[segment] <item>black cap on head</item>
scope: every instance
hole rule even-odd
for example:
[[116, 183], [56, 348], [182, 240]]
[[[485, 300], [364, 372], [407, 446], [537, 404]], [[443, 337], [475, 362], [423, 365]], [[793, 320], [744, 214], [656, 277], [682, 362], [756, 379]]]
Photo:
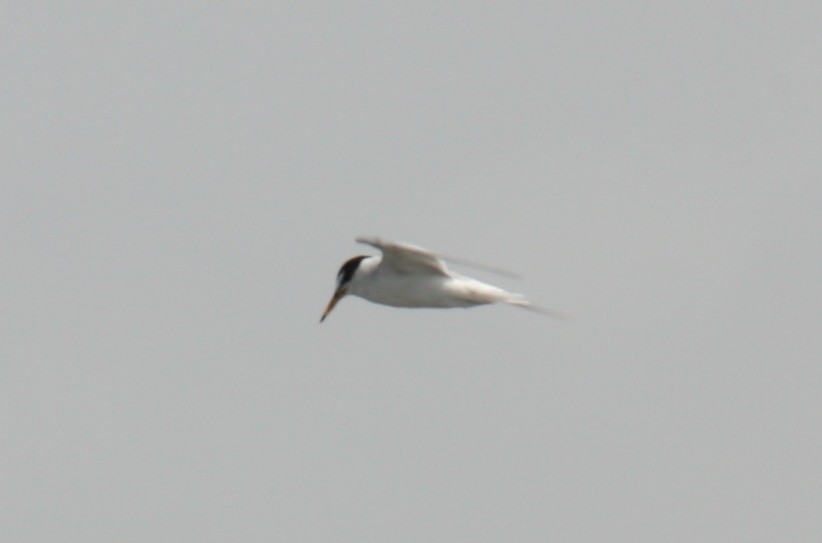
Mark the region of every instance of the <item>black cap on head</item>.
[[363, 255], [354, 257], [345, 262], [341, 267], [337, 275], [337, 279], [338, 287], [342, 286], [350, 282], [354, 275], [362, 260], [368, 257]]

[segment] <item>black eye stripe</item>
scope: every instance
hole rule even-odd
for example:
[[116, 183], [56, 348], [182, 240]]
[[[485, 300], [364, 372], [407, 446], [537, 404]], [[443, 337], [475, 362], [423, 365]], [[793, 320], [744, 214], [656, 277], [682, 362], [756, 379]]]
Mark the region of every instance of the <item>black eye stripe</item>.
[[359, 266], [361, 262], [367, 256], [358, 256], [350, 259], [343, 264], [337, 275], [338, 284], [342, 285], [350, 282], [356, 270]]

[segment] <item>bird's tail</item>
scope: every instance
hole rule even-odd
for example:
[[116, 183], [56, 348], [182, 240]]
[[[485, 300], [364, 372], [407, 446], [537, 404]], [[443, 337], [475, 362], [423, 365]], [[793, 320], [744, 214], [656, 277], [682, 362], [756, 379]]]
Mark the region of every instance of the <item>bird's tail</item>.
[[513, 306], [518, 307], [550, 317], [566, 320], [566, 317], [560, 313], [547, 309], [529, 302], [523, 295], [514, 293], [506, 293], [507, 295], [501, 300], [502, 302]]

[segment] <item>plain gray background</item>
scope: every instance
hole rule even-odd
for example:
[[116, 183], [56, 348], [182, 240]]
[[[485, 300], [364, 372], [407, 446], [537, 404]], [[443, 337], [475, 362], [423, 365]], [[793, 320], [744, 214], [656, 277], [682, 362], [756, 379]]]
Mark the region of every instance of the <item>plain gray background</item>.
[[[2, 9], [2, 72], [0, 352], [0, 538], [3, 542], [114, 541], [782, 542], [822, 540], [822, 218], [822, 8], [818, 2], [543, 2], [533, 3], [429, 2], [221, 3], [167, 1], [130, 3], [14, 3]], [[352, 243], [362, 234], [378, 235], [522, 273], [518, 281], [463, 270], [572, 316], [564, 323], [505, 306], [458, 310], [396, 310], [346, 298], [323, 325], [317, 324], [343, 260], [370, 250]]]

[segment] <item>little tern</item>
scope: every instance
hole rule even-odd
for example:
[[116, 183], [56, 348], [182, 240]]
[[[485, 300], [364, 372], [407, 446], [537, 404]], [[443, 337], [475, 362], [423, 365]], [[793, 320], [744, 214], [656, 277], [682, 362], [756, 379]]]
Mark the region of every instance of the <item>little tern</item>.
[[[438, 256], [423, 248], [407, 244], [390, 242], [370, 237], [358, 237], [356, 241], [381, 250], [381, 255], [357, 256], [345, 261], [337, 275], [335, 291], [320, 319], [322, 323], [342, 298], [347, 295], [357, 296], [374, 303], [396, 307], [419, 308], [463, 308], [495, 303], [504, 303], [542, 313], [551, 314], [533, 305], [520, 294], [512, 293], [492, 285], [450, 271], [445, 267], [444, 259], [469, 265], [467, 262]], [[479, 268], [496, 271], [491, 268], [475, 265]]]

